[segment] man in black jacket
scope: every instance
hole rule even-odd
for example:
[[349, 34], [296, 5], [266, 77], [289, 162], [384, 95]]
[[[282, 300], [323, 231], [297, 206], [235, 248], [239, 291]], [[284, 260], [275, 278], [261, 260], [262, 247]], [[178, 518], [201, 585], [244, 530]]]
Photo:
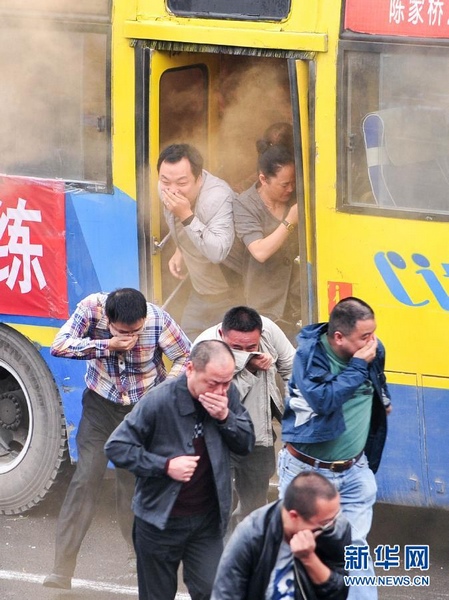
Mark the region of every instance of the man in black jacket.
[[254, 446], [254, 428], [248, 412], [240, 402], [239, 394], [232, 381], [235, 369], [235, 361], [232, 351], [223, 341], [206, 340], [197, 344], [191, 352], [185, 373], [149, 391], [114, 431], [105, 446], [106, 455], [118, 467], [127, 469], [137, 477], [132, 507], [135, 514], [133, 537], [137, 558], [139, 600], [174, 600], [177, 588], [179, 564], [183, 563], [183, 577], [192, 600], [209, 600], [215, 573], [223, 547], [223, 537], [227, 529], [232, 503], [230, 464], [231, 451], [242, 456], [251, 452]]
[[297, 476], [288, 487], [283, 501], [274, 502], [251, 513], [236, 529], [224, 551], [220, 561], [213, 589], [211, 600], [252, 600], [256, 599], [285, 600], [293, 598], [297, 600], [345, 600], [349, 591], [344, 580], [344, 548], [351, 543], [350, 525], [340, 512], [340, 497], [334, 486], [323, 476], [314, 472], [307, 472]]

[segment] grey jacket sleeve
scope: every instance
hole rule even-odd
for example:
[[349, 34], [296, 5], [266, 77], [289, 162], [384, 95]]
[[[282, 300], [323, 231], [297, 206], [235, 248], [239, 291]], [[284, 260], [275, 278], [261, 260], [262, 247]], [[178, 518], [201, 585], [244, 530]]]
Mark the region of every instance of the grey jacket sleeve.
[[254, 426], [248, 412], [240, 401], [240, 395], [234, 383], [232, 384], [228, 393], [229, 403], [229, 413], [226, 421], [222, 423], [218, 422], [218, 427], [220, 434], [231, 451], [240, 455], [247, 455], [253, 450], [255, 443], [255, 439]]
[[234, 194], [230, 187], [222, 180], [206, 173], [205, 180], [195, 207], [195, 216], [191, 223], [185, 227], [185, 232], [196, 247], [209, 261], [216, 264], [224, 261], [232, 247], [234, 240], [233, 202]]

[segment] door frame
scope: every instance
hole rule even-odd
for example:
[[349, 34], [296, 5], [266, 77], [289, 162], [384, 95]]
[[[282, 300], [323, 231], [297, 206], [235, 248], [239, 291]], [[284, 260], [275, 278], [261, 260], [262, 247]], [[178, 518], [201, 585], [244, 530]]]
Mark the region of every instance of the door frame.
[[[145, 43], [138, 41], [135, 48], [135, 78], [136, 116], [135, 121], [137, 198], [140, 282], [141, 288], [152, 302], [162, 305], [161, 259], [158, 247], [162, 214], [157, 192], [157, 178], [153, 172], [159, 153], [159, 124], [151, 129], [151, 118], [158, 118], [159, 89], [155, 86], [164, 70], [153, 70], [154, 52]], [[313, 61], [302, 59], [287, 59], [290, 84], [290, 94], [293, 120], [299, 221], [298, 233], [299, 261], [301, 288], [301, 317], [303, 326], [317, 319], [315, 249], [315, 223], [313, 173], [313, 100], [314, 68]], [[208, 66], [210, 76], [208, 82], [209, 92], [213, 91], [218, 54], [181, 52], [174, 55], [159, 53], [158, 59], [170, 60], [171, 68], [200, 64]], [[214, 94], [208, 93], [208, 132], [215, 127]], [[212, 159], [215, 152], [209, 136], [207, 159]]]

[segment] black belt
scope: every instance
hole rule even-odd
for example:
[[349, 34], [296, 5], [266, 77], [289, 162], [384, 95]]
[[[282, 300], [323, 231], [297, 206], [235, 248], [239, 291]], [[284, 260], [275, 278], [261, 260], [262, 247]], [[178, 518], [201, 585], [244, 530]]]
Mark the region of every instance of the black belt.
[[324, 468], [339, 473], [347, 470], [355, 464], [361, 457], [363, 453], [363, 449], [356, 457], [347, 460], [331, 461], [331, 462], [319, 460], [304, 454], [297, 450], [295, 447], [286, 442], [285, 447], [290, 454], [297, 459], [316, 468]]

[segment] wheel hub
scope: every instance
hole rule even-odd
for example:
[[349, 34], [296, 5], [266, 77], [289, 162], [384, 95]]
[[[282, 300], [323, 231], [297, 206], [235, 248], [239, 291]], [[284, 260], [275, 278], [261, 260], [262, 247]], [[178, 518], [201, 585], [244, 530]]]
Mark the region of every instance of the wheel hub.
[[5, 392], [0, 395], [0, 426], [7, 430], [17, 430], [22, 420], [22, 412], [20, 400], [19, 400], [14, 392]]

